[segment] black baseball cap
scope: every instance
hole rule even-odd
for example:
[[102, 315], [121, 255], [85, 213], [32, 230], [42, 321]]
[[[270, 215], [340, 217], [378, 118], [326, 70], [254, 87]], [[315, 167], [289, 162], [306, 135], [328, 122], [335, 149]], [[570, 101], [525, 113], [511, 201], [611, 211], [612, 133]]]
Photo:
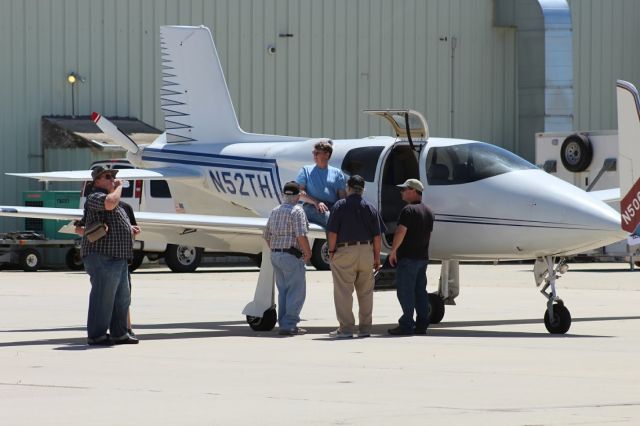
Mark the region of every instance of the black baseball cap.
[[97, 180], [100, 176], [106, 173], [110, 173], [115, 177], [119, 170], [115, 169], [109, 169], [105, 168], [102, 166], [97, 166], [93, 168], [92, 169], [91, 174], [93, 181]]
[[359, 175], [352, 175], [348, 180], [348, 186], [354, 189], [356, 189], [363, 190], [365, 186], [365, 181], [363, 177]]
[[288, 195], [298, 195], [300, 192], [300, 186], [297, 182], [293, 181], [292, 181], [285, 183], [285, 184], [283, 188], [283, 194]]

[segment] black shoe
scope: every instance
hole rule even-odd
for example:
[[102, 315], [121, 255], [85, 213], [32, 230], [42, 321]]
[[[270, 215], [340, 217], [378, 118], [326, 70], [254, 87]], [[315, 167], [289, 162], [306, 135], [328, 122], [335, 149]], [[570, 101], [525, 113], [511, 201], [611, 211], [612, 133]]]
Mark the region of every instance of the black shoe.
[[132, 329], [127, 329], [127, 333], [128, 333], [130, 337], [134, 337], [135, 338], [136, 336]]
[[412, 335], [414, 334], [413, 330], [402, 328], [404, 327], [399, 326], [397, 327], [392, 329], [388, 329], [388, 333], [391, 335]]
[[425, 335], [428, 327], [416, 327], [414, 330], [414, 334], [419, 335]]
[[87, 342], [88, 346], [111, 346], [115, 343], [110, 339], [109, 335], [106, 335], [101, 338], [95, 339], [89, 338]]
[[125, 338], [120, 340], [114, 340], [113, 343], [114, 345], [129, 344], [138, 344], [139, 342], [140, 341], [136, 338], [131, 336], [129, 336]]

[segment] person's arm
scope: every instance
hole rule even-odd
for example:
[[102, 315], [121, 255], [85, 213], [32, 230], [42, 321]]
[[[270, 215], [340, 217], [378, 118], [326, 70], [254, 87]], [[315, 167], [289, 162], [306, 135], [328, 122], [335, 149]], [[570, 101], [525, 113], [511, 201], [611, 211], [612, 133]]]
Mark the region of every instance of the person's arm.
[[373, 246], [374, 262], [373, 267], [375, 271], [379, 270], [381, 266], [380, 256], [381, 248], [381, 235], [378, 235], [374, 237], [373, 242]]
[[106, 210], [110, 211], [115, 209], [119, 205], [121, 197], [122, 189], [122, 181], [117, 178], [114, 182], [115, 186], [114, 190], [106, 196], [105, 202], [104, 206]]
[[395, 266], [397, 262], [397, 250], [402, 243], [406, 235], [407, 230], [406, 226], [402, 225], [398, 225], [398, 226], [395, 232], [391, 249], [389, 253], [389, 259], [391, 266]]
[[328, 247], [328, 252], [331, 260], [333, 257], [336, 251], [337, 239], [337, 233], [335, 232], [328, 232], [328, 243], [327, 241]]
[[311, 257], [311, 253], [310, 244], [307, 236], [305, 235], [301, 235], [297, 237], [297, 240], [301, 248], [302, 248], [303, 256], [305, 263], [309, 261]]

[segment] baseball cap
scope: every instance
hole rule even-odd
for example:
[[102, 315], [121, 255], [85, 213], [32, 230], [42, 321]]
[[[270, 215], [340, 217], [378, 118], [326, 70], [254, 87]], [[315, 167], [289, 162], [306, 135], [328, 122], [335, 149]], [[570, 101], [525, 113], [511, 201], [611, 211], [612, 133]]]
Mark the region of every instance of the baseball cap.
[[94, 181], [98, 179], [101, 175], [107, 173], [111, 173], [114, 177], [118, 173], [118, 169], [109, 169], [105, 168], [102, 166], [97, 166], [93, 168], [92, 169], [91, 174], [92, 178]]
[[358, 189], [363, 190], [365, 186], [365, 181], [362, 176], [358, 175], [354, 175], [349, 178], [347, 183], [349, 187], [353, 188], [354, 189]]
[[403, 184], [399, 185], [397, 185], [397, 187], [402, 188], [409, 188], [422, 192], [424, 188], [422, 183], [417, 179], [407, 179]]
[[286, 182], [283, 188], [283, 194], [288, 195], [298, 195], [300, 192], [300, 187], [298, 183], [294, 181]]

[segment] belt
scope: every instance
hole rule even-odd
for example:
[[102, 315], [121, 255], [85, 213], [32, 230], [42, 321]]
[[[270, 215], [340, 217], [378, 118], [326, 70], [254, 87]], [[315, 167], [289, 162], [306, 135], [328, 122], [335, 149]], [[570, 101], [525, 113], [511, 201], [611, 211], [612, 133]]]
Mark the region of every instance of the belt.
[[366, 240], [368, 241], [354, 241], [338, 243], [337, 246], [338, 247], [356, 246], [359, 245], [369, 245], [371, 244], [371, 240]]
[[273, 252], [283, 252], [288, 253], [290, 249], [288, 248], [277, 248], [275, 249], [270, 250]]

